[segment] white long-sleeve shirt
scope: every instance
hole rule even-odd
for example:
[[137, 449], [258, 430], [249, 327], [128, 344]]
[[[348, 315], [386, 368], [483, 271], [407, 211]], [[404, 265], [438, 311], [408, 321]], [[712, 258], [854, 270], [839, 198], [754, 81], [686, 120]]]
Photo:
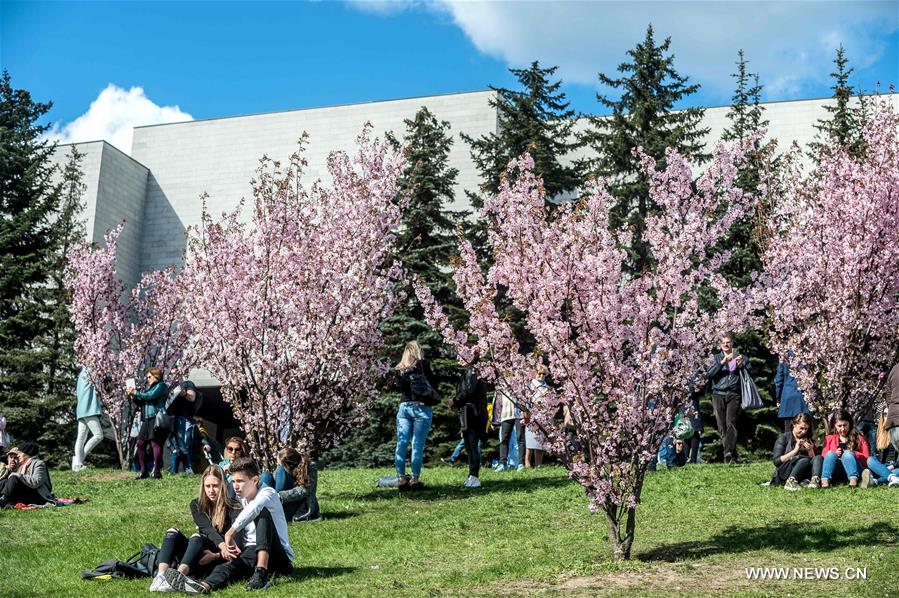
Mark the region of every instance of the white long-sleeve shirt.
[[232, 527], [237, 531], [245, 530], [246, 545], [256, 545], [256, 533], [255, 520], [263, 509], [268, 509], [274, 523], [281, 544], [289, 560], [293, 562], [294, 554], [289, 543], [287, 522], [278, 493], [272, 488], [266, 486], [259, 488], [258, 492], [252, 502], [242, 498], [241, 502], [244, 508], [235, 520]]

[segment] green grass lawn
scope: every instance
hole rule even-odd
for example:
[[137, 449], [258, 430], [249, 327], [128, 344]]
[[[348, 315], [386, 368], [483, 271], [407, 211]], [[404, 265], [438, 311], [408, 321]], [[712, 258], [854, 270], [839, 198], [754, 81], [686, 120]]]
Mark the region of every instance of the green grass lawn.
[[[319, 492], [326, 521], [291, 525], [290, 538], [297, 556], [293, 578], [278, 577], [268, 596], [307, 596], [630, 595], [771, 595], [818, 596], [827, 593], [879, 596], [899, 596], [899, 556], [894, 515], [899, 491], [885, 488], [787, 492], [758, 485], [769, 477], [771, 466], [761, 463], [730, 468], [715, 464], [650, 474], [639, 511], [633, 562], [611, 563], [604, 516], [590, 514], [579, 486], [568, 480], [562, 469], [552, 467], [530, 472], [484, 473], [480, 491], [460, 488], [466, 474], [463, 468], [428, 469], [422, 478], [431, 488], [419, 494], [400, 495], [393, 489], [374, 489], [374, 480], [388, 470], [326, 470], [320, 474]], [[133, 595], [146, 592], [150, 581], [80, 581], [79, 573], [110, 557], [124, 559], [146, 542], [159, 543], [167, 527], [191, 528], [188, 501], [197, 494], [198, 477], [179, 476], [138, 482], [118, 471], [92, 471], [81, 474], [54, 472], [56, 495], [88, 497], [88, 504], [62, 508], [0, 512], [0, 597]], [[747, 566], [810, 567], [867, 568], [867, 580], [747, 581]], [[241, 584], [220, 593], [224, 596], [246, 594]]]

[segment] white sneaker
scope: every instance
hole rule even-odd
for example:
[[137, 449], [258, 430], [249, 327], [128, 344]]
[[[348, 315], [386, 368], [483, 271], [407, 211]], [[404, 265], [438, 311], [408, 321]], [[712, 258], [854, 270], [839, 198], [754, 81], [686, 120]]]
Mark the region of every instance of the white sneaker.
[[470, 488], [479, 488], [481, 487], [481, 483], [478, 477], [470, 476], [469, 477], [470, 482], [468, 486]]
[[150, 592], [163, 592], [163, 586], [170, 587], [166, 581], [163, 572], [158, 572], [154, 577], [149, 589]]
[[890, 475], [888, 478], [888, 486], [890, 487], [894, 487], [899, 486], [899, 476], [895, 475]]
[[73, 454], [71, 462], [71, 471], [76, 472], [83, 468], [84, 466], [76, 461], [76, 458]]

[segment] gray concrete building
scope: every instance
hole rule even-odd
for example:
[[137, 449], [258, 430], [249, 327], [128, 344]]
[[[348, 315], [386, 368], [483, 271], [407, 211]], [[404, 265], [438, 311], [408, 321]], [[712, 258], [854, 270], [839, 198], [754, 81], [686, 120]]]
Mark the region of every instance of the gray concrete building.
[[[278, 112], [136, 127], [130, 156], [103, 141], [75, 144], [86, 156], [83, 165], [87, 187], [85, 216], [92, 241], [102, 241], [104, 233], [121, 221], [127, 222], [120, 241], [119, 270], [126, 284], [133, 285], [143, 271], [180, 264], [187, 227], [199, 224], [202, 208], [201, 195], [208, 194], [207, 206], [214, 215], [233, 208], [250, 193], [250, 180], [262, 154], [285, 160], [296, 149], [298, 140], [305, 131], [310, 137], [305, 154], [309, 164], [305, 179], [307, 183], [326, 176], [325, 163], [330, 151], [351, 150], [366, 121], [372, 123], [374, 136], [393, 130], [400, 138], [405, 130], [403, 122], [424, 105], [439, 119], [449, 121], [454, 141], [449, 163], [459, 171], [453, 209], [469, 208], [464, 190], [476, 190], [480, 182], [466, 143], [458, 136], [462, 133], [475, 136], [497, 131], [497, 111], [488, 105], [493, 91], [474, 92]], [[765, 118], [769, 120], [768, 138], [777, 138], [783, 150], [794, 141], [805, 147], [817, 134], [814, 124], [828, 113], [823, 108], [830, 100], [816, 99], [765, 103]], [[714, 143], [727, 125], [727, 106], [707, 108], [702, 125], [711, 128], [706, 142]], [[60, 145], [53, 159], [62, 164], [69, 147]], [[899, 109], [899, 96], [888, 97]], [[587, 155], [585, 149], [571, 160]]]

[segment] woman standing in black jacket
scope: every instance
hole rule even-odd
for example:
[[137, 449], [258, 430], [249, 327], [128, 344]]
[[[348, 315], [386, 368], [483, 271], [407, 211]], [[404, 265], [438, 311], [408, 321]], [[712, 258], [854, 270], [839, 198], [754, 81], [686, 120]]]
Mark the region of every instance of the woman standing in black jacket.
[[812, 439], [813, 429], [813, 419], [808, 413], [800, 413], [793, 418], [791, 430], [780, 435], [776, 441], [773, 453], [773, 461], [776, 468], [771, 481], [772, 485], [784, 485], [784, 489], [790, 491], [798, 490], [800, 482], [807, 480], [815, 476], [820, 477], [821, 471], [812, 471], [819, 468], [820, 464], [815, 459], [815, 446]]
[[[160, 548], [158, 570], [150, 587], [150, 591], [162, 592], [183, 591], [186, 577], [191, 572], [194, 576], [210, 571], [217, 564], [224, 560], [232, 560], [241, 553], [229, 548], [223, 536], [241, 511], [241, 506], [230, 498], [224, 473], [221, 467], [210, 464], [202, 474], [198, 498], [191, 501], [190, 510], [198, 531], [189, 538], [176, 528], [171, 528], [167, 531]], [[177, 569], [173, 567], [177, 562]]]
[[[401, 360], [394, 368], [397, 386], [403, 395], [396, 415], [397, 443], [395, 454], [395, 468], [399, 483], [398, 489], [402, 491], [411, 489], [415, 490], [423, 488], [420, 478], [424, 454], [424, 447], [432, 420], [432, 406], [439, 403], [439, 397], [434, 389], [434, 376], [421, 348], [416, 341], [411, 341], [406, 344]], [[411, 456], [412, 477], [407, 479], [405, 467], [406, 453], [411, 440]]]
[[486, 439], [487, 414], [487, 384], [478, 377], [474, 367], [469, 365], [457, 386], [455, 399], [451, 402], [451, 407], [458, 409], [462, 433], [466, 451], [468, 456], [469, 474], [463, 486], [469, 488], [476, 488], [480, 487], [479, 473], [481, 464], [480, 443]]

